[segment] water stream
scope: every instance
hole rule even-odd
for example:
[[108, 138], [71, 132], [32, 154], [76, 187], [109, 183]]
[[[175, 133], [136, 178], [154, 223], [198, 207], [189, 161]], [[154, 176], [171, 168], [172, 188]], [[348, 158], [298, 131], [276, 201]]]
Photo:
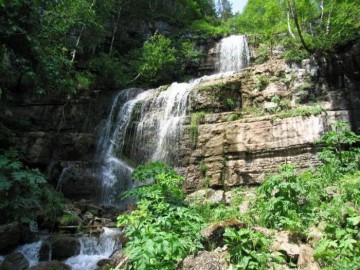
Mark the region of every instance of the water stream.
[[[103, 233], [98, 237], [92, 237], [88, 236], [84, 237], [80, 237], [78, 240], [80, 244], [80, 250], [79, 255], [71, 257], [63, 262], [71, 266], [71, 270], [95, 270], [97, 262], [102, 259], [107, 259], [117, 250], [121, 248], [121, 244], [119, 243], [118, 238], [120, 231], [119, 229], [112, 229], [104, 227]], [[30, 265], [30, 267], [39, 264], [39, 253], [42, 243], [50, 236], [44, 236], [38, 241], [30, 244], [26, 244], [17, 248], [16, 251], [23, 253], [23, 254], [28, 261]], [[0, 257], [0, 261], [5, 258], [4, 257]], [[51, 253], [50, 256], [51, 259]]]

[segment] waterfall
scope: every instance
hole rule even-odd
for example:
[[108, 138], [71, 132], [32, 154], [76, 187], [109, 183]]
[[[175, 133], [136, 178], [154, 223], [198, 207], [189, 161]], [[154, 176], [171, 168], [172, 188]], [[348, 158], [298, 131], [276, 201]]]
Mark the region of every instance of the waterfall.
[[120, 232], [119, 229], [112, 229], [103, 227], [104, 231], [99, 238], [91, 237], [83, 237], [79, 238], [80, 246], [80, 254], [69, 258], [64, 262], [69, 265], [70, 265], [72, 270], [93, 270], [98, 269], [96, 265], [99, 260], [103, 259], [107, 259], [117, 250], [122, 247], [119, 243], [118, 238]]
[[38, 264], [39, 260], [39, 253], [43, 240], [39, 240], [41, 241], [33, 242], [35, 243], [26, 244], [17, 248], [16, 251], [23, 253], [23, 254], [28, 261], [30, 267], [35, 265]]
[[181, 160], [180, 141], [183, 130], [183, 122], [190, 113], [189, 94], [196, 86], [206, 81], [228, 76], [245, 67], [249, 64], [249, 50], [248, 50], [245, 36], [231, 36], [221, 40], [217, 47], [220, 57], [218, 65], [220, 73], [193, 80], [187, 83], [173, 83], [169, 86], [162, 86], [156, 89], [150, 89], [143, 92], [133, 88], [121, 91], [114, 99], [111, 110], [98, 143], [97, 158], [101, 164], [102, 186], [102, 203], [106, 205], [122, 206], [123, 202], [118, 198], [121, 192], [132, 188], [138, 185], [130, 180], [134, 165], [154, 161], [160, 161], [173, 166], [178, 165]]
[[248, 66], [250, 62], [250, 54], [247, 42], [246, 37], [242, 35], [233, 35], [228, 37], [221, 40], [217, 45], [217, 50], [219, 57], [217, 70], [220, 72], [235, 71], [240, 70]]
[[[80, 251], [78, 255], [69, 258], [64, 262], [71, 267], [72, 270], [93, 270], [98, 269], [96, 265], [99, 260], [103, 259], [107, 259], [117, 250], [122, 247], [119, 241], [119, 235], [121, 231], [118, 229], [112, 229], [104, 227], [103, 232], [98, 238], [89, 236], [79, 238], [80, 247]], [[22, 253], [29, 262], [30, 267], [39, 264], [39, 253], [42, 244], [47, 237], [45, 237], [39, 241], [30, 244], [26, 244], [17, 248], [16, 250]], [[0, 262], [5, 258], [0, 256]]]

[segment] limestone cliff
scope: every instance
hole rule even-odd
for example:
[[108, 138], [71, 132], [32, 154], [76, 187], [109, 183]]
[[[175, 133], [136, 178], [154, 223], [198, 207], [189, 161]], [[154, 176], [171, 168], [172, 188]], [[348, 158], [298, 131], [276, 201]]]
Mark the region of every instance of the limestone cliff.
[[[360, 49], [360, 44], [355, 44], [351, 49], [342, 54], [335, 55], [330, 58], [312, 59], [303, 60], [301, 64], [287, 64], [278, 56], [260, 65], [255, 65], [228, 78], [208, 82], [199, 86], [191, 95], [192, 112], [197, 114], [197, 126], [188, 125], [183, 140], [183, 162], [182, 166], [186, 167], [185, 190], [192, 191], [205, 185], [217, 188], [229, 189], [234, 186], [258, 184], [262, 182], [266, 173], [275, 172], [280, 164], [287, 163], [296, 164], [300, 169], [318, 165], [319, 161], [316, 154], [321, 147], [315, 144], [322, 134], [331, 128], [331, 123], [342, 120], [352, 123], [352, 127], [359, 133], [359, 125]], [[196, 136], [189, 136], [195, 130]]]

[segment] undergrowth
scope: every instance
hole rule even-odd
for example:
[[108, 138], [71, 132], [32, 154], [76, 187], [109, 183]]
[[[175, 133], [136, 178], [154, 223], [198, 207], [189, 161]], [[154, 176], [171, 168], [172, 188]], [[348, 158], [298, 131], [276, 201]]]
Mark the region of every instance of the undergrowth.
[[[324, 147], [318, 158], [324, 163], [317, 168], [309, 168], [301, 173], [297, 169], [296, 165], [286, 164], [280, 166], [279, 173], [266, 176], [264, 183], [256, 190], [256, 197], [250, 200], [250, 210], [243, 214], [240, 213], [238, 207], [244, 199], [242, 189], [232, 191], [232, 200], [228, 205], [221, 203], [204, 203], [200, 200], [189, 205], [184, 202], [184, 195], [179, 185], [183, 182], [183, 178], [177, 176], [171, 168], [164, 166], [159, 172], [159, 166], [151, 164], [134, 171], [134, 176], [147, 175], [138, 179], [152, 178], [155, 182], [125, 193], [126, 197], [135, 197], [139, 198], [138, 209], [131, 214], [119, 217], [118, 225], [125, 226], [126, 235], [130, 240], [124, 251], [130, 256], [126, 269], [176, 269], [181, 259], [202, 249], [201, 229], [211, 223], [237, 217], [246, 225], [242, 229], [226, 228], [223, 236], [228, 252], [227, 259], [233, 269], [272, 269], [285, 264], [289, 267], [294, 267], [293, 263], [289, 261], [281, 254], [270, 252], [270, 246], [273, 239], [252, 228], [257, 225], [273, 230], [285, 230], [294, 235], [306, 236], [310, 228], [315, 227], [322, 228], [323, 237], [317, 242], [310, 242], [315, 250], [314, 258], [322, 269], [360, 269], [360, 245], [359, 236], [360, 214], [360, 176], [359, 165], [360, 151], [355, 147], [360, 141], [360, 137], [352, 132], [344, 121], [333, 123], [332, 130], [325, 133], [318, 142]], [[144, 174], [143, 170], [155, 172]]]

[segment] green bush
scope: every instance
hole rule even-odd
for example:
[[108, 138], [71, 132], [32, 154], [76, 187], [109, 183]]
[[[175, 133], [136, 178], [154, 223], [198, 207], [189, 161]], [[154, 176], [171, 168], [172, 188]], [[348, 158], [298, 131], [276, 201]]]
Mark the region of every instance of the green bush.
[[[159, 163], [146, 165], [147, 167], [142, 167], [135, 170], [133, 175], [146, 175], [146, 177], [141, 177], [142, 181], [154, 179], [154, 183], [125, 192], [124, 197], [139, 198], [138, 208], [129, 215], [123, 215], [118, 217], [118, 226], [125, 226], [126, 237], [130, 238], [124, 250], [129, 257], [129, 261], [126, 266], [126, 269], [141, 269], [145, 270], [170, 269], [176, 269], [178, 262], [189, 253], [194, 252], [202, 247], [201, 240], [200, 231], [204, 224], [203, 219], [183, 203], [183, 192], [180, 186], [184, 179], [177, 175], [166, 166], [160, 166]], [[164, 170], [158, 170], [162, 167]]]
[[56, 216], [62, 211], [63, 204], [62, 197], [55, 192], [45, 186], [46, 181], [44, 176], [40, 173], [38, 169], [28, 169], [23, 163], [19, 161], [17, 154], [14, 152], [7, 152], [0, 156], [0, 209], [1, 223], [7, 223], [15, 220], [28, 223], [35, 220], [35, 212], [41, 209], [44, 210], [45, 218], [49, 221], [53, 222], [56, 220]]
[[170, 39], [163, 36], [159, 34], [156, 34], [146, 41], [143, 46], [141, 52], [140, 63], [138, 71], [142, 78], [153, 83], [157, 83], [166, 81], [170, 80], [174, 74], [174, 70], [177, 70], [176, 66], [177, 66], [179, 60], [177, 57], [177, 51], [172, 45]]
[[232, 265], [236, 269], [268, 269], [268, 263], [270, 262], [271, 258], [269, 251], [269, 247], [270, 241], [261, 233], [255, 232], [251, 230], [247, 229], [242, 229], [238, 230], [231, 228], [227, 227], [225, 230], [224, 237], [225, 243], [229, 250], [230, 261]]
[[258, 82], [257, 82], [256, 86], [258, 90], [262, 90], [269, 84], [269, 80], [266, 76], [262, 75], [261, 75], [257, 77]]
[[319, 143], [322, 143], [326, 145], [325, 149], [319, 155], [320, 160], [326, 164], [330, 164], [338, 169], [343, 172], [354, 172], [359, 169], [359, 162], [360, 152], [358, 148], [353, 148], [354, 144], [360, 141], [360, 136], [351, 131], [349, 125], [344, 121], [339, 121], [332, 124], [333, 130], [327, 132], [323, 135], [319, 141]]

